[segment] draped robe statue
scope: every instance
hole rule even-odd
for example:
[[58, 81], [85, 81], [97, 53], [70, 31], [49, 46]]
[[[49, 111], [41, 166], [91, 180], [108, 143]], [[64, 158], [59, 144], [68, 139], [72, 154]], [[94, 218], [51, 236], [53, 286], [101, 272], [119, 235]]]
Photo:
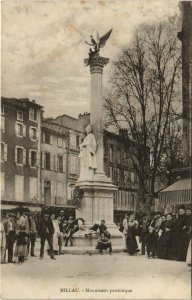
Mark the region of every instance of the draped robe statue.
[[83, 141], [81, 142], [79, 146], [80, 148], [80, 155], [79, 153], [80, 161], [80, 175], [79, 180], [92, 180], [93, 178], [94, 171], [95, 171], [97, 167], [96, 156], [97, 145], [95, 137], [91, 131], [92, 131], [91, 125], [88, 125], [85, 130], [87, 134]]

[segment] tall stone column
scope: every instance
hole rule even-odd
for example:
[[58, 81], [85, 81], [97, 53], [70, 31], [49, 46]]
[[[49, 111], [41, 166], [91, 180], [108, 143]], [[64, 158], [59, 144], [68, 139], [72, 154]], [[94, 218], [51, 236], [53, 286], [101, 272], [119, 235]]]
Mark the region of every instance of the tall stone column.
[[104, 128], [103, 113], [103, 108], [102, 85], [102, 79], [103, 69], [105, 65], [109, 62], [108, 58], [101, 57], [96, 55], [93, 58], [90, 62], [91, 84], [91, 93], [90, 116], [90, 122], [93, 128], [93, 132], [96, 138], [98, 147], [96, 154], [97, 162], [97, 167], [96, 172], [94, 178], [96, 179], [101, 177], [104, 176], [104, 156], [103, 133]]
[[[117, 244], [121, 243], [121, 235], [113, 221], [113, 212], [114, 214], [113, 203], [114, 194], [117, 190], [117, 187], [113, 185], [111, 179], [106, 176], [104, 172], [104, 156], [103, 133], [104, 129], [103, 110], [102, 83], [103, 68], [107, 64], [109, 60], [108, 58], [100, 57], [98, 53], [91, 53], [89, 59], [85, 59], [85, 63], [90, 66], [91, 80], [91, 95], [90, 112], [91, 116], [90, 121], [97, 144], [96, 156], [97, 162], [97, 168], [93, 177], [92, 180], [83, 180], [79, 179], [76, 184], [76, 186], [83, 190], [84, 194], [81, 203], [81, 208], [76, 210], [76, 218], [84, 218], [86, 227], [88, 227], [92, 224], [99, 222], [104, 219], [109, 230], [114, 240], [113, 243]], [[80, 242], [78, 239], [78, 231], [76, 237], [76, 245]], [[85, 242], [83, 239], [81, 246]]]

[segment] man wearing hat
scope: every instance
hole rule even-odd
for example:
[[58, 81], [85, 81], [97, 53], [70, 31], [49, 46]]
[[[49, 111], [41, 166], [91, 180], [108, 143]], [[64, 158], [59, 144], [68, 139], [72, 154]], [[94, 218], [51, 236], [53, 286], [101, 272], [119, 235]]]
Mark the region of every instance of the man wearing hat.
[[187, 225], [187, 220], [185, 212], [185, 207], [184, 205], [180, 205], [178, 209], [178, 217], [176, 221], [175, 222], [175, 227], [173, 239], [174, 246], [175, 252], [175, 259], [179, 261], [185, 261], [186, 259], [187, 254], [188, 242], [187, 228], [186, 223]]
[[141, 254], [144, 255], [145, 255], [146, 245], [148, 234], [149, 223], [150, 223], [148, 219], [148, 217], [145, 213], [144, 215], [143, 213], [142, 222], [139, 227], [139, 231], [141, 246]]
[[15, 220], [14, 222], [15, 215], [12, 213], [8, 213], [6, 217], [6, 221], [4, 223], [4, 227], [6, 239], [6, 248], [8, 251], [8, 263], [12, 263], [13, 257], [13, 247], [16, 239]]
[[[64, 229], [65, 225], [64, 227], [65, 220], [66, 221], [65, 217], [65, 213], [64, 210], [60, 210], [59, 213], [59, 215], [57, 219], [59, 223], [60, 232], [63, 233]], [[63, 242], [63, 237], [61, 234], [59, 237], [59, 252], [60, 254], [64, 254], [62, 250]]]
[[40, 257], [41, 261], [43, 259], [45, 242], [47, 239], [49, 247], [50, 251], [50, 258], [55, 260], [53, 248], [53, 239], [54, 229], [53, 224], [49, 216], [49, 211], [47, 210], [45, 210], [41, 213], [43, 213], [43, 216], [39, 224], [38, 232], [40, 236], [41, 240]]
[[[30, 249], [30, 254], [32, 257], [36, 257], [35, 253], [34, 253], [36, 237], [37, 232], [36, 225], [36, 213], [34, 212], [30, 212], [28, 220], [29, 222], [29, 236], [28, 251], [28, 253]], [[31, 246], [31, 250], [30, 248]]]
[[25, 226], [26, 230], [26, 233], [29, 234], [29, 227], [28, 214], [29, 212], [27, 208], [25, 209], [26, 208], [21, 208], [20, 213], [20, 217], [18, 223], [19, 226]]

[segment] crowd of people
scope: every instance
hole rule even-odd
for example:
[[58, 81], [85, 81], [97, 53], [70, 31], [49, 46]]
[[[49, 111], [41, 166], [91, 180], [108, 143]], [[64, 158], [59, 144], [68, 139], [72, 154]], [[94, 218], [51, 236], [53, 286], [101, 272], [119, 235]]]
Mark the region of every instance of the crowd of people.
[[181, 205], [178, 210], [178, 214], [167, 213], [166, 215], [162, 214], [159, 212], [153, 213], [150, 217], [144, 214], [140, 217], [135, 217], [134, 213], [129, 216], [126, 214], [124, 219], [120, 228], [123, 234], [123, 245], [124, 251], [128, 252], [129, 255], [136, 255], [140, 251], [138, 248], [138, 243], [136, 238], [138, 235], [141, 246], [141, 254], [144, 255], [147, 253], [148, 258], [156, 258], [181, 261], [186, 261], [188, 258], [188, 264], [191, 265], [191, 209], [185, 209], [185, 207]]
[[72, 247], [72, 234], [79, 230], [78, 220], [74, 220], [72, 216], [66, 217], [62, 210], [57, 214], [46, 209], [42, 211], [40, 215], [27, 209], [20, 209], [17, 213], [7, 212], [6, 215], [1, 217], [1, 263], [23, 263], [29, 256], [36, 257], [35, 248], [37, 236], [40, 238], [40, 259], [43, 259], [45, 244], [47, 241], [47, 252], [50, 256], [51, 259], [55, 259], [55, 255], [64, 254], [62, 248], [64, 243], [67, 248], [69, 240]]
[[[83, 232], [85, 238], [91, 238], [93, 235], [97, 237], [97, 243], [96, 247], [101, 255], [103, 251], [109, 249], [109, 254], [112, 255], [112, 250], [111, 235], [108, 230], [104, 220], [98, 221], [87, 230], [84, 225], [84, 220], [80, 218], [75, 220], [72, 216], [66, 217], [63, 209], [57, 213], [51, 212], [47, 209], [43, 209], [39, 216], [34, 212], [32, 212], [28, 209], [22, 209], [15, 214], [11, 213], [7, 213], [5, 218], [1, 218], [1, 263], [16, 263], [20, 264], [27, 260], [29, 256], [36, 257], [35, 248], [37, 236], [40, 238], [40, 252], [39, 256], [42, 261], [46, 249], [51, 259], [56, 259], [55, 256], [64, 254], [63, 247], [67, 247], [69, 243], [73, 247], [73, 234], [79, 231]], [[119, 225], [119, 229], [122, 233], [123, 239], [123, 250], [130, 255], [137, 255], [140, 251], [142, 256], [146, 254], [148, 258], [154, 258], [183, 261], [187, 261], [189, 266], [191, 266], [191, 210], [180, 206], [177, 215], [169, 213], [165, 215], [158, 212], [154, 213], [149, 216], [142, 213], [138, 214], [126, 214], [124, 220]], [[45, 243], [47, 245], [45, 250]]]

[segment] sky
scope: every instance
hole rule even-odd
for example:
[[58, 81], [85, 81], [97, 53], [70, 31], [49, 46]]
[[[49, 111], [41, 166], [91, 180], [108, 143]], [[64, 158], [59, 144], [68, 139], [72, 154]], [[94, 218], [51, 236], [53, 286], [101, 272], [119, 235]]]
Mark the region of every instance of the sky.
[[84, 58], [88, 57], [89, 46], [85, 45], [85, 40], [89, 41], [90, 34], [96, 35], [97, 30], [101, 36], [106, 33], [109, 29], [113, 28], [112, 33], [104, 48], [101, 51], [99, 55], [110, 58], [109, 64], [105, 67], [103, 77], [104, 88], [108, 86], [110, 78], [111, 63], [118, 55], [123, 48], [130, 44], [134, 34], [135, 29], [144, 22], [151, 23], [161, 21], [175, 15], [180, 15], [178, 1], [172, 0], [166, 1], [158, 0], [146, 0], [140, 1], [136, 0], [100, 1], [91, 0], [87, 1], [43, 0], [18, 0], [14, 1], [10, 0], [3, 0], [2, 5], [2, 60], [1, 64], [2, 80], [2, 95], [7, 97], [36, 99], [36, 102], [44, 106], [44, 117], [55, 117], [59, 115], [66, 114], [77, 117], [79, 113], [89, 112], [90, 108], [90, 75], [89, 68], [84, 66]]

